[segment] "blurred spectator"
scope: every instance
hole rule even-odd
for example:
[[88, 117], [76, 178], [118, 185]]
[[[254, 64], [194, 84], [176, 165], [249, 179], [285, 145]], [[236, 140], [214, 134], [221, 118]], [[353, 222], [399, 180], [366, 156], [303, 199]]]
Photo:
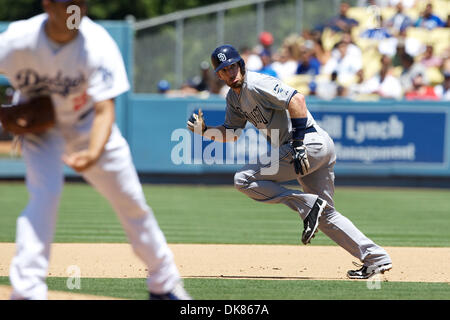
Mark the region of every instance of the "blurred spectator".
[[439, 98], [440, 100], [449, 101], [450, 101], [450, 72], [444, 72], [444, 79], [443, 83], [436, 86], [435, 86], [434, 90], [436, 94]]
[[167, 93], [170, 89], [170, 84], [166, 79], [165, 81], [164, 79], [159, 81], [157, 86], [158, 88], [158, 93], [163, 94]]
[[272, 62], [272, 67], [278, 75], [279, 78], [283, 80], [295, 75], [297, 68], [297, 62], [294, 58], [294, 47], [298, 45], [295, 41], [294, 43], [285, 43], [280, 49], [276, 55], [276, 61]]
[[306, 40], [304, 45], [301, 46], [300, 53], [300, 58], [297, 65], [296, 74], [307, 74], [315, 76], [319, 74], [320, 70], [320, 63], [318, 59], [314, 55], [314, 43], [310, 40]]
[[418, 1], [419, 0], [389, 0], [389, 5], [392, 7], [394, 7], [397, 6], [400, 2], [405, 9], [410, 9], [414, 7]]
[[439, 57], [434, 55], [434, 50], [433, 45], [428, 44], [426, 47], [425, 53], [420, 61], [420, 63], [426, 67], [426, 68], [435, 67], [440, 68], [443, 62], [443, 59]]
[[399, 34], [400, 30], [405, 29], [413, 24], [413, 23], [412, 19], [403, 12], [404, 10], [403, 3], [399, 1], [396, 5], [396, 12], [386, 23], [386, 27], [390, 28], [394, 35]]
[[349, 44], [342, 41], [337, 44], [337, 50], [334, 54], [332, 51], [332, 56], [325, 66], [321, 69], [323, 74], [330, 74], [336, 71], [337, 73], [337, 81], [340, 83], [346, 83], [351, 82], [356, 74], [362, 67], [362, 58], [354, 54], [349, 54]]
[[383, 19], [381, 15], [377, 17], [377, 22], [378, 20], [380, 22], [380, 26], [375, 26], [377, 27], [367, 29], [362, 32], [360, 36], [361, 38], [365, 38], [379, 40], [387, 39], [392, 37], [388, 30], [388, 29], [383, 26]]
[[405, 53], [413, 57], [415, 57], [425, 52], [425, 47], [423, 43], [418, 39], [407, 36], [407, 28], [405, 28], [400, 30], [400, 32], [397, 37], [386, 39], [380, 42], [378, 48], [380, 53], [393, 57], [393, 65], [397, 66], [401, 65], [401, 56]]
[[335, 70], [333, 73], [332, 71], [330, 78], [326, 80], [317, 81], [316, 85], [316, 93], [317, 97], [318, 97], [325, 100], [330, 100], [336, 97], [337, 95], [338, 85], [336, 81], [337, 79], [337, 73]]
[[[353, 40], [350, 32], [343, 32], [342, 35], [341, 42], [342, 42], [347, 44], [347, 54], [355, 59], [355, 61], [358, 61], [362, 59], [362, 53], [361, 49], [357, 46]], [[337, 49], [338, 43], [332, 52], [332, 55], [336, 55], [339, 54], [339, 50]]]
[[260, 51], [264, 51], [269, 52], [270, 55], [272, 55], [272, 46], [274, 41], [273, 37], [271, 33], [266, 31], [264, 31], [260, 33], [259, 38], [259, 42], [262, 46], [262, 50]]
[[450, 14], [448, 14], [447, 17], [444, 27], [446, 28], [450, 28]]
[[426, 75], [426, 69], [423, 65], [419, 63], [415, 63], [413, 57], [407, 54], [403, 54], [400, 58], [402, 67], [403, 68], [400, 76], [400, 80], [403, 90], [406, 92], [411, 90], [413, 85], [413, 80], [418, 74], [422, 75], [422, 81], [424, 84], [428, 84], [428, 80], [425, 75]]
[[389, 0], [358, 0], [357, 5], [358, 7], [362, 7], [375, 6], [383, 8], [389, 6]]
[[209, 86], [212, 79], [210, 72], [210, 66], [208, 62], [206, 61], [202, 61], [200, 65], [200, 71], [201, 75], [197, 76], [192, 79], [192, 87], [196, 89], [196, 90], [200, 92], [205, 91], [209, 91]]
[[259, 70], [257, 71], [260, 73], [270, 75], [270, 76], [278, 78], [278, 74], [276, 72], [272, 67], [272, 59], [270, 54], [271, 53], [265, 50], [260, 54], [261, 61], [262, 59], [263, 67]]
[[382, 54], [387, 55], [392, 57], [392, 63], [394, 67], [402, 66], [402, 58], [406, 53], [407, 55], [406, 51], [405, 44], [403, 40], [399, 41], [398, 39], [394, 38], [395, 40], [395, 46], [393, 50], [394, 54], [392, 56], [391, 54], [392, 50], [383, 50], [379, 45], [379, 52]]
[[198, 95], [200, 92], [195, 88], [195, 84], [192, 79], [190, 79], [181, 85], [180, 89], [171, 89], [170, 83], [166, 80], [162, 80], [158, 82], [158, 93], [166, 95], [167, 97], [176, 98], [180, 98], [190, 96]]
[[425, 8], [425, 9], [414, 25], [416, 27], [426, 28], [430, 30], [439, 27], [444, 27], [445, 25], [443, 21], [437, 16], [433, 14], [433, 10], [432, 5], [431, 3], [428, 3]]
[[382, 56], [381, 61], [381, 67], [380, 72], [365, 82], [364, 83], [362, 93], [375, 94], [382, 98], [386, 98], [401, 99], [403, 94], [402, 87], [400, 82], [397, 78], [393, 76], [391, 72], [392, 68], [391, 58], [387, 56]]
[[412, 80], [412, 88], [406, 92], [405, 97], [408, 100], [439, 100], [439, 98], [434, 89], [432, 86], [429, 86], [424, 83], [424, 74], [420, 73], [417, 73]]
[[382, 8], [389, 7], [394, 7], [398, 5], [399, 3], [403, 5], [406, 9], [409, 9], [415, 6], [417, 0], [358, 0], [357, 5], [361, 7], [363, 7], [371, 5], [375, 5]]
[[198, 95], [199, 91], [195, 88], [195, 84], [192, 79], [189, 79], [188, 81], [182, 84], [179, 90], [171, 90], [167, 92], [167, 95], [174, 97], [182, 97]]
[[370, 91], [369, 90], [365, 88], [367, 87], [366, 85], [364, 71], [365, 70], [361, 69], [356, 73], [356, 81], [355, 83], [350, 85], [349, 88], [349, 94], [350, 98], [354, 99], [358, 97], [360, 95], [366, 94]]
[[322, 35], [319, 30], [314, 30], [310, 32], [305, 32], [305, 39], [313, 41], [314, 45], [314, 55], [319, 61], [322, 66], [326, 64], [330, 58], [331, 56], [331, 52], [325, 49], [322, 42]]
[[330, 20], [321, 28], [319, 29], [327, 28], [327, 27], [331, 29], [336, 32], [351, 31], [352, 27], [359, 25], [358, 21], [354, 19], [347, 16], [348, 8], [349, 10], [350, 6], [347, 2], [342, 2], [340, 5], [340, 10], [339, 15], [335, 17]]
[[[400, 43], [396, 37], [390, 37], [379, 41], [378, 46], [378, 50], [380, 54], [384, 55], [388, 55], [389, 57], [393, 57], [398, 56], [398, 57], [405, 52], [405, 48], [404, 43], [402, 40]], [[400, 65], [400, 60], [397, 58], [393, 59], [395, 60], [394, 64], [396, 65]]]
[[450, 73], [450, 57], [446, 57], [448, 58], [445, 58], [442, 64], [441, 70], [443, 74], [448, 73]]
[[309, 94], [311, 96], [316, 96], [317, 84], [314, 80], [312, 81], [308, 84], [309, 91], [310, 89]]
[[345, 86], [339, 85], [337, 87], [336, 93], [336, 97], [339, 97], [344, 98], [348, 96], [348, 90]]
[[241, 56], [246, 64], [246, 68], [251, 71], [255, 71], [260, 70], [263, 66], [261, 59], [258, 54], [257, 54], [249, 48], [245, 46], [241, 47], [239, 51]]

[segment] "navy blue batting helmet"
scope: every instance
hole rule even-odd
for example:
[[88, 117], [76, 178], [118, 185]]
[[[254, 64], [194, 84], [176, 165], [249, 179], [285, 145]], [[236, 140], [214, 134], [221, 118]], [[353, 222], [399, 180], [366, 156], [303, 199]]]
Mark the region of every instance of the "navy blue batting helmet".
[[223, 45], [216, 48], [213, 52], [211, 56], [211, 61], [216, 73], [223, 68], [238, 62], [240, 64], [241, 70], [244, 70], [245, 65], [244, 61], [237, 50], [233, 46], [229, 45]]

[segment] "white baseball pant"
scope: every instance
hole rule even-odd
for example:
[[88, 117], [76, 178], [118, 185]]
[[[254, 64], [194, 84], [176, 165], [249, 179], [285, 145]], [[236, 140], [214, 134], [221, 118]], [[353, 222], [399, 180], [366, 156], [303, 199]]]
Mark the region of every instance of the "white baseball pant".
[[[17, 220], [16, 245], [16, 252], [10, 267], [10, 279], [13, 289], [11, 299], [47, 299], [47, 286], [45, 282], [48, 270], [51, 244], [53, 240], [57, 215], [64, 179], [61, 157], [64, 151], [73, 151], [83, 145], [87, 145], [87, 139], [80, 143], [75, 140], [66, 142], [70, 134], [65, 134], [66, 140], [58, 129], [54, 129], [39, 137], [33, 136], [25, 137], [22, 149], [27, 170], [26, 183], [30, 196], [28, 204]], [[83, 172], [82, 176], [108, 200], [117, 214], [135, 253], [141, 258], [148, 268], [148, 289], [157, 294], [168, 292], [173, 289], [180, 278], [172, 253], [150, 207], [146, 203], [145, 197], [133, 163], [128, 145], [116, 126], [114, 126], [104, 152], [99, 160], [94, 166]], [[72, 133], [73, 138], [78, 135]]]

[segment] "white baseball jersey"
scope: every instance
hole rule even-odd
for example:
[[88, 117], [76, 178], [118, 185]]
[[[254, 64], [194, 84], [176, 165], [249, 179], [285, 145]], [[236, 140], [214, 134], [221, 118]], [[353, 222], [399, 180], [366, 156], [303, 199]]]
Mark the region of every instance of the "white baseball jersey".
[[78, 36], [68, 44], [61, 46], [49, 39], [44, 30], [47, 19], [47, 14], [41, 14], [29, 19], [11, 23], [6, 31], [0, 35], [0, 72], [7, 76], [14, 88], [19, 91], [22, 99], [42, 93], [50, 93], [56, 109], [57, 123], [60, 128], [75, 126], [80, 121], [80, 117], [86, 116], [93, 107], [93, 103], [114, 98], [130, 89], [123, 61], [117, 45], [105, 29], [85, 16], [81, 22]]
[[[0, 72], [5, 74], [19, 94], [19, 99], [26, 99], [39, 94], [50, 94], [54, 103], [57, 117], [57, 126], [42, 135], [26, 135], [22, 145], [22, 154], [27, 167], [26, 176], [27, 187], [30, 194], [29, 202], [17, 221], [16, 243], [17, 249], [10, 268], [10, 280], [13, 287], [11, 299], [46, 299], [48, 289], [45, 282], [59, 203], [63, 185], [63, 171], [62, 154], [87, 149], [94, 116], [94, 103], [114, 98], [130, 89], [123, 61], [117, 46], [106, 30], [86, 17], [82, 20], [77, 37], [63, 46], [52, 42], [45, 33], [46, 13], [27, 20], [12, 23], [0, 37]], [[84, 179], [97, 189], [110, 203], [116, 212], [136, 253], [147, 266], [149, 273], [147, 282], [149, 291], [156, 294], [170, 292], [179, 281], [180, 277], [171, 252], [153, 214], [147, 203], [134, 166], [128, 145], [115, 124], [99, 160], [81, 173]]]
[[[229, 90], [226, 100], [227, 103], [224, 127], [232, 129], [244, 128], [248, 120], [258, 129], [267, 129], [267, 137], [273, 146], [279, 146], [289, 142], [291, 135], [292, 127], [288, 110], [288, 106], [291, 99], [298, 91], [285, 84], [277, 78], [247, 70], [244, 82], [240, 92], [239, 97], [233, 90]], [[272, 128], [279, 130], [279, 141], [273, 141], [270, 136]], [[308, 110], [308, 114], [307, 127], [311, 126], [316, 123]]]

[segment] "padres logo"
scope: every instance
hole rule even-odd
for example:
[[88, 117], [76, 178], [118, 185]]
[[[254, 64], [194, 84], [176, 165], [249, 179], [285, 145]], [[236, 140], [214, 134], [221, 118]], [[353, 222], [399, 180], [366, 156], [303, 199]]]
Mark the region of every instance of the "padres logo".
[[218, 57], [218, 59], [222, 62], [226, 61], [227, 59], [226, 55], [222, 53], [219, 53], [217, 57]]

